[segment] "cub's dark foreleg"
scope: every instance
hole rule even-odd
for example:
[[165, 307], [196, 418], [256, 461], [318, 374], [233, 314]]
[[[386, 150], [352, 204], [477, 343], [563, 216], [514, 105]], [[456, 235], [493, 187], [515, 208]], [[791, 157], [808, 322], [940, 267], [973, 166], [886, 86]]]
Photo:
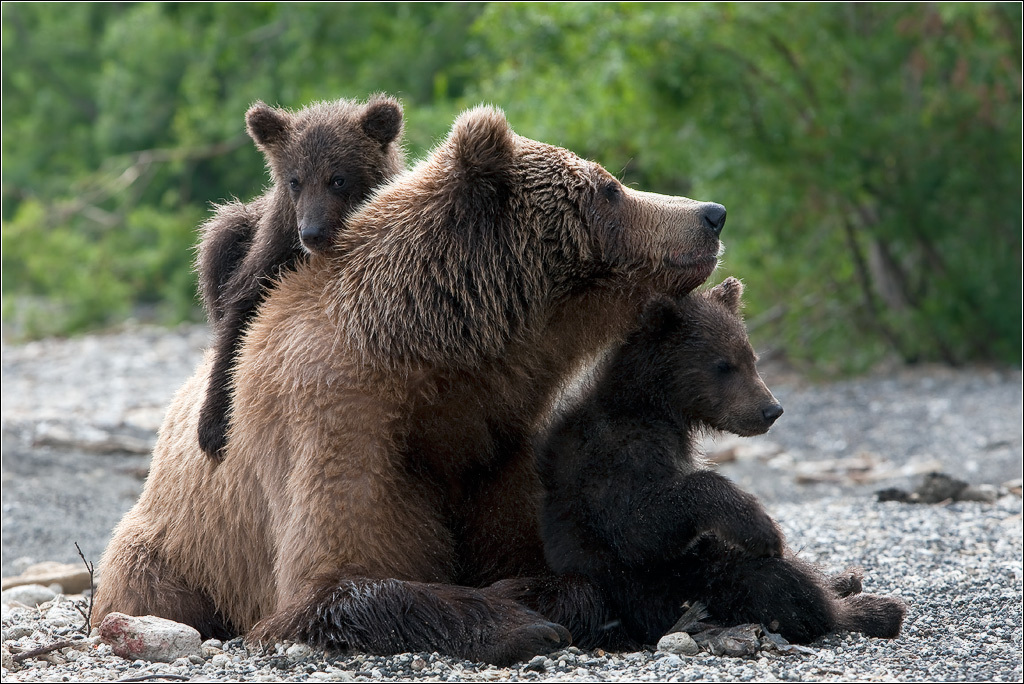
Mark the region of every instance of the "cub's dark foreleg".
[[196, 265], [199, 289], [209, 322], [215, 325], [224, 317], [224, 305], [230, 299], [229, 284], [252, 247], [258, 223], [266, 205], [264, 198], [258, 198], [247, 204], [235, 200], [218, 206], [215, 215], [200, 227], [202, 238], [198, 247]]
[[[784, 539], [780, 530], [755, 497], [742, 491], [728, 479], [712, 471], [699, 471], [671, 482], [649, 477], [650, 485], [630, 482], [622, 487], [623, 496], [612, 486], [600, 506], [595, 506], [590, 528], [598, 530], [615, 558], [628, 569], [639, 572], [686, 550], [702, 534], [713, 532], [753, 556], [778, 556], [783, 553]], [[561, 558], [573, 563], [571, 555], [559, 549], [557, 538], [547, 532], [546, 554], [553, 567], [562, 572], [581, 571], [591, 576], [593, 568], [587, 567], [588, 552], [578, 554], [584, 559], [579, 568], [561, 566]], [[551, 531], [561, 524], [557, 517], [559, 512], [552, 507], [545, 512], [545, 523]], [[587, 541], [577, 534], [577, 542], [586, 548]]]
[[279, 273], [293, 268], [302, 253], [296, 239], [277, 236], [276, 240], [254, 246], [244, 262], [232, 276], [219, 303], [223, 315], [216, 327], [212, 364], [205, 398], [200, 412], [198, 428], [199, 445], [205, 454], [216, 462], [222, 460], [227, 440], [233, 384], [233, 368], [243, 334]]
[[381, 655], [423, 651], [434, 651], [472, 660], [507, 665], [565, 647], [572, 641], [565, 628], [550, 622], [542, 616], [511, 600], [467, 587], [385, 579], [349, 578], [324, 584], [309, 591], [299, 606], [287, 607], [257, 625], [248, 638], [258, 641], [293, 639], [324, 649], [356, 650]]

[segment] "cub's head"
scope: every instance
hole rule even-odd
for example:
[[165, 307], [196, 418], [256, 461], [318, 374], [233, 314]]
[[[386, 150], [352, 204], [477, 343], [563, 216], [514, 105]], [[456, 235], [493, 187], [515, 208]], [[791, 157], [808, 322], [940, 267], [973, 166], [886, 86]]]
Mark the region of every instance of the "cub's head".
[[659, 298], [649, 304], [644, 314], [641, 328], [631, 341], [633, 358], [639, 365], [646, 356], [652, 378], [662, 378], [664, 384], [653, 390], [666, 393], [665, 401], [678, 410], [681, 416], [712, 428], [744, 436], [765, 434], [784, 410], [762, 380], [756, 368], [756, 359], [740, 314], [743, 286], [738, 279], [730, 277], [714, 288], [679, 299]]
[[378, 187], [403, 169], [404, 159], [399, 139], [403, 128], [402, 106], [396, 99], [378, 94], [365, 103], [348, 100], [319, 103], [295, 112], [276, 108], [257, 102], [246, 112], [247, 131], [265, 156], [277, 188], [288, 193], [295, 211], [298, 238], [306, 251], [315, 252], [327, 250], [350, 213]]

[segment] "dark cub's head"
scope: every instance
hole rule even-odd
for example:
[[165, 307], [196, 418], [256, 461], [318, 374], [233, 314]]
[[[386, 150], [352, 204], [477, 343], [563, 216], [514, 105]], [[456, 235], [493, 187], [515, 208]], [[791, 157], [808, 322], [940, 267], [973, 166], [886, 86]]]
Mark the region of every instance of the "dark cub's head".
[[397, 99], [378, 94], [365, 103], [348, 100], [320, 103], [295, 112], [270, 107], [260, 102], [253, 105], [246, 114], [247, 131], [265, 156], [277, 188], [288, 192], [294, 207], [298, 233], [303, 247], [310, 252], [323, 251], [332, 245], [337, 232], [353, 209], [369, 196], [374, 189], [401, 171], [405, 164], [399, 140], [403, 126], [403, 109]]
[[784, 410], [761, 379], [756, 368], [756, 359], [739, 312], [743, 287], [740, 281], [731, 277], [710, 290], [693, 293], [678, 300], [659, 298], [652, 301], [644, 312], [642, 326], [627, 343], [637, 373], [647, 377], [645, 381], [660, 398], [689, 421], [742, 436], [750, 436], [766, 432]]

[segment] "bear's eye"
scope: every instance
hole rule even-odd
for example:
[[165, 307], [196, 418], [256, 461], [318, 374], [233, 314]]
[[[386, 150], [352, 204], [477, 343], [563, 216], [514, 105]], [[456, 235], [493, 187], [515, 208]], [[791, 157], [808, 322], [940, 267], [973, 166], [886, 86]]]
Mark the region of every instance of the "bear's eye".
[[335, 190], [340, 189], [344, 187], [346, 183], [346, 178], [339, 176], [333, 176], [330, 181], [330, 187]]
[[291, 178], [289, 181], [289, 187], [293, 192], [297, 192], [300, 188], [300, 181], [296, 178]]
[[616, 203], [622, 198], [622, 192], [619, 183], [613, 180], [608, 182], [602, 187], [601, 192], [605, 199], [612, 203]]
[[734, 366], [725, 360], [718, 360], [715, 365], [716, 371], [721, 374], [727, 374], [734, 370]]

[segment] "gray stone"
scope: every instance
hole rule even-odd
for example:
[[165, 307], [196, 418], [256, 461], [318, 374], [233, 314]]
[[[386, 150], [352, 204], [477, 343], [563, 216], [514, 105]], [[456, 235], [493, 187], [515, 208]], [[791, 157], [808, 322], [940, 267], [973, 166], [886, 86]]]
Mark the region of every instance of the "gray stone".
[[118, 613], [111, 613], [105, 617], [100, 627], [100, 635], [106, 643], [110, 644], [115, 654], [127, 659], [136, 659], [145, 661], [170, 663], [180, 658], [188, 658], [193, 655], [201, 655], [201, 646], [202, 642], [199, 632], [190, 626], [154, 616], [133, 617]]
[[286, 651], [286, 656], [293, 661], [301, 661], [310, 658], [313, 654], [313, 649], [306, 644], [296, 643], [296, 644], [289, 646]]
[[0, 593], [0, 601], [5, 605], [12, 605], [19, 604], [30, 607], [33, 607], [52, 600], [56, 597], [55, 593], [45, 586], [37, 584], [28, 584], [10, 588]]
[[699, 652], [699, 648], [697, 644], [690, 635], [685, 632], [674, 632], [664, 636], [658, 641], [657, 650], [672, 654], [693, 656]]

